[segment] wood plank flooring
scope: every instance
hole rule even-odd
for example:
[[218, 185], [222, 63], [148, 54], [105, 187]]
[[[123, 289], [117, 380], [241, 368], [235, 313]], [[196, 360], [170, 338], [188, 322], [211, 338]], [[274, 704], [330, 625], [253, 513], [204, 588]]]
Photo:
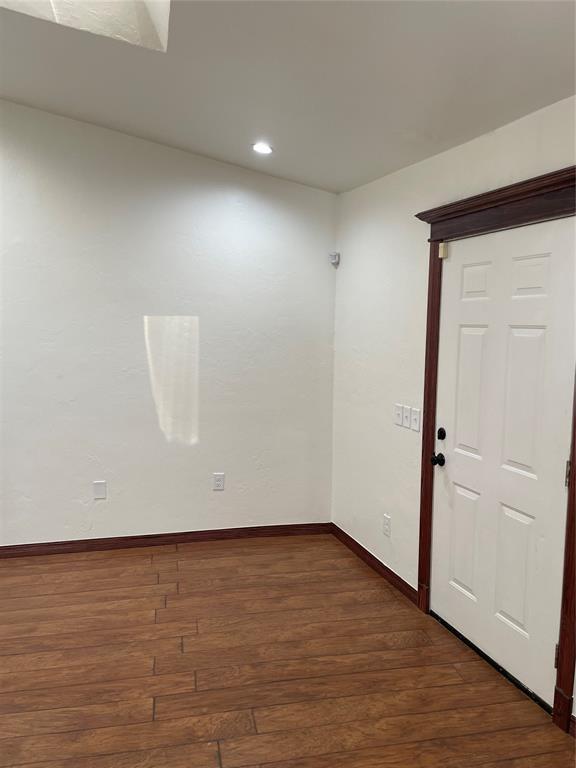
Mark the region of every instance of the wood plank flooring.
[[331, 535], [231, 540], [124, 550], [0, 560], [0, 768], [301, 768], [566, 768], [574, 766], [574, 741], [554, 727], [545, 713], [431, 618], [424, 615]]

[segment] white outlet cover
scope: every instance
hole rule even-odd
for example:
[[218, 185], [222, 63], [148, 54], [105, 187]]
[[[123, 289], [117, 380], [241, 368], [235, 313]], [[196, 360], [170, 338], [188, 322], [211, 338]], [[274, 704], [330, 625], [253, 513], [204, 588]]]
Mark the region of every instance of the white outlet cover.
[[403, 418], [403, 408], [401, 404], [394, 404], [394, 423], [399, 426], [402, 426]]
[[212, 485], [214, 491], [225, 491], [225, 473], [213, 473], [213, 487]]
[[103, 480], [94, 480], [93, 483], [93, 496], [94, 500], [107, 500], [107, 481]]
[[421, 410], [418, 408], [412, 408], [411, 415], [411, 430], [418, 432], [420, 431], [421, 417]]
[[403, 408], [403, 417], [402, 426], [406, 428], [410, 428], [411, 424], [411, 407], [404, 405]]

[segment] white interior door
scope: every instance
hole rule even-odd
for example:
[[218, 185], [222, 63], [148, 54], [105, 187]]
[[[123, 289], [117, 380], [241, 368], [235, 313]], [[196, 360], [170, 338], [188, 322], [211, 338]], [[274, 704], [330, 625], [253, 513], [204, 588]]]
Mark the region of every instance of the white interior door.
[[541, 698], [552, 704], [555, 680], [554, 657], [558, 638], [567, 497], [565, 482], [566, 463], [569, 456], [575, 355], [575, 227], [573, 217], [449, 243], [443, 269], [437, 413], [437, 427], [445, 427], [447, 437], [435, 447], [447, 457], [445, 466], [435, 468], [432, 559], [431, 608]]

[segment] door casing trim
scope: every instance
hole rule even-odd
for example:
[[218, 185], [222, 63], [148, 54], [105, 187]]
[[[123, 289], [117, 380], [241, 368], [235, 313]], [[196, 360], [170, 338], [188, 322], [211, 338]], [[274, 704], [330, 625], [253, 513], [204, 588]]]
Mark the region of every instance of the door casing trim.
[[[443, 259], [439, 258], [441, 243], [576, 215], [576, 165], [563, 169], [419, 213], [416, 217], [430, 225], [430, 242], [422, 439], [418, 588], [418, 606], [427, 614], [430, 610], [430, 594], [434, 468], [430, 461], [435, 445], [439, 342]], [[572, 423], [571, 470], [568, 497], [557, 673], [552, 716], [554, 723], [569, 732], [574, 692], [574, 675], [576, 663], [576, 574], [575, 569], [576, 505], [576, 380]]]

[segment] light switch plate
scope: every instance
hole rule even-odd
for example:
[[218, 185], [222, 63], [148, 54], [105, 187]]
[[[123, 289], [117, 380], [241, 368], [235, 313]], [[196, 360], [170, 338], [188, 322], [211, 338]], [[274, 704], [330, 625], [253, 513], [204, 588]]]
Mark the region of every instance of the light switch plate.
[[388, 514], [384, 514], [383, 519], [383, 532], [386, 537], [391, 537], [391, 516]]
[[402, 405], [398, 403], [394, 405], [394, 423], [399, 426], [402, 426], [403, 420], [403, 409]]
[[412, 408], [411, 413], [411, 430], [418, 432], [420, 431], [421, 417], [421, 410], [418, 408]]
[[411, 424], [411, 407], [409, 406], [404, 405], [403, 408], [403, 417], [402, 426], [406, 428], [410, 428]]

